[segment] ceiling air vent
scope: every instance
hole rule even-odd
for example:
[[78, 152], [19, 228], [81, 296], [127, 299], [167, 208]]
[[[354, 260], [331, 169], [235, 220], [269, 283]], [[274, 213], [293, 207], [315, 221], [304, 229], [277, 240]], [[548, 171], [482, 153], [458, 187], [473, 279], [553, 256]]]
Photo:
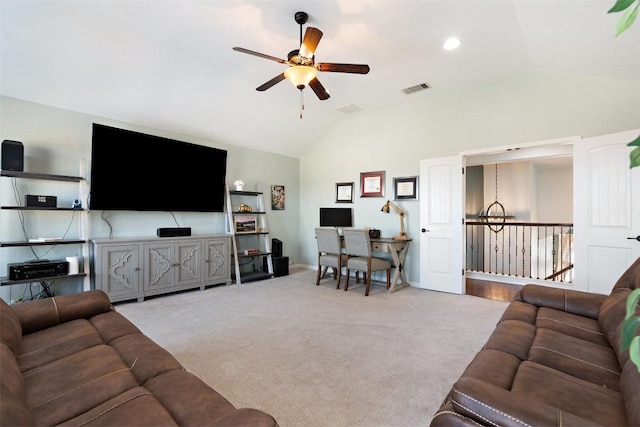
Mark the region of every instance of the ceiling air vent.
[[417, 92], [430, 88], [429, 84], [427, 83], [422, 83], [417, 85], [403, 89], [403, 92], [408, 95]]
[[351, 114], [360, 111], [362, 111], [362, 108], [356, 105], [352, 104], [336, 109], [339, 111], [345, 114]]

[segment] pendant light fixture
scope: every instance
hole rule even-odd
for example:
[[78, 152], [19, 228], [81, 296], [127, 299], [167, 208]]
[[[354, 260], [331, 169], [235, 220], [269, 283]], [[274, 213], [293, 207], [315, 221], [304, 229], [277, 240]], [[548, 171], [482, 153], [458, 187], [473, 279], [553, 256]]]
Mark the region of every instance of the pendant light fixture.
[[482, 210], [479, 215], [479, 219], [486, 222], [489, 229], [496, 233], [501, 232], [507, 219], [515, 219], [515, 215], [507, 211], [503, 205], [498, 200], [498, 165], [496, 162], [495, 167], [495, 201]]

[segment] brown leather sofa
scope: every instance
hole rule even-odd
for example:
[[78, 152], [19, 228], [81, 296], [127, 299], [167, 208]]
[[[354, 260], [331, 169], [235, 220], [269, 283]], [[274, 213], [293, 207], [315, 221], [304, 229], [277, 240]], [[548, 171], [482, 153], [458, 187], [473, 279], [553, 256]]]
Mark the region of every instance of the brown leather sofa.
[[106, 293], [97, 290], [11, 305], [0, 299], [0, 424], [4, 426], [39, 425], [97, 425], [120, 426], [138, 425], [157, 426], [183, 425], [202, 426], [277, 426], [276, 420], [265, 412], [249, 408], [237, 409], [221, 395], [194, 375], [186, 371], [172, 355], [155, 343], [112, 307]]
[[454, 385], [431, 421], [431, 426], [586, 426], [597, 425], [620, 426], [640, 426], [640, 373], [630, 359], [627, 351], [621, 351], [621, 328], [626, 312], [626, 299], [632, 290], [640, 287], [640, 258], [620, 277], [609, 296], [535, 285], [524, 285], [503, 314], [494, 331]]

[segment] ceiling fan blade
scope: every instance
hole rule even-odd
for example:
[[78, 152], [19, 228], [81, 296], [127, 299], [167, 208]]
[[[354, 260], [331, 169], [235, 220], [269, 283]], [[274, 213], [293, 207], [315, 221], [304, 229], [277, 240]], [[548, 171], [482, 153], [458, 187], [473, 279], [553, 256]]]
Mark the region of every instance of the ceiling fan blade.
[[233, 47], [233, 50], [244, 53], [260, 57], [274, 61], [285, 64], [287, 62], [283, 59], [268, 55], [264, 54], [254, 51], [239, 47]]
[[316, 77], [309, 82], [309, 85], [314, 92], [320, 100], [325, 100], [329, 98], [330, 96], [329, 94], [324, 87], [319, 81]]
[[364, 64], [351, 64], [329, 63], [319, 63], [315, 65], [319, 71], [328, 72], [354, 73], [357, 74], [367, 74], [370, 70], [369, 66]]
[[281, 74], [273, 78], [262, 85], [256, 88], [257, 91], [264, 91], [270, 88], [281, 81], [285, 79], [285, 77], [284, 73], [281, 73]]
[[306, 58], [313, 58], [314, 54], [320, 40], [323, 34], [319, 29], [312, 27], [307, 27], [306, 31], [299, 50], [300, 55]]

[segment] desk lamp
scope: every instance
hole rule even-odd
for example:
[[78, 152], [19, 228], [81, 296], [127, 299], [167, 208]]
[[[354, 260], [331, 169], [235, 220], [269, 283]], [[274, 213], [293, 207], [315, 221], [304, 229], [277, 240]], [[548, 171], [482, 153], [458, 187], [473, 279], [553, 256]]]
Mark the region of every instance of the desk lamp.
[[382, 212], [389, 213], [391, 207], [400, 217], [400, 222], [401, 226], [399, 235], [393, 237], [394, 240], [408, 240], [408, 237], [405, 231], [404, 219], [405, 213], [404, 211], [400, 209], [397, 205], [392, 202], [388, 200], [381, 209]]

